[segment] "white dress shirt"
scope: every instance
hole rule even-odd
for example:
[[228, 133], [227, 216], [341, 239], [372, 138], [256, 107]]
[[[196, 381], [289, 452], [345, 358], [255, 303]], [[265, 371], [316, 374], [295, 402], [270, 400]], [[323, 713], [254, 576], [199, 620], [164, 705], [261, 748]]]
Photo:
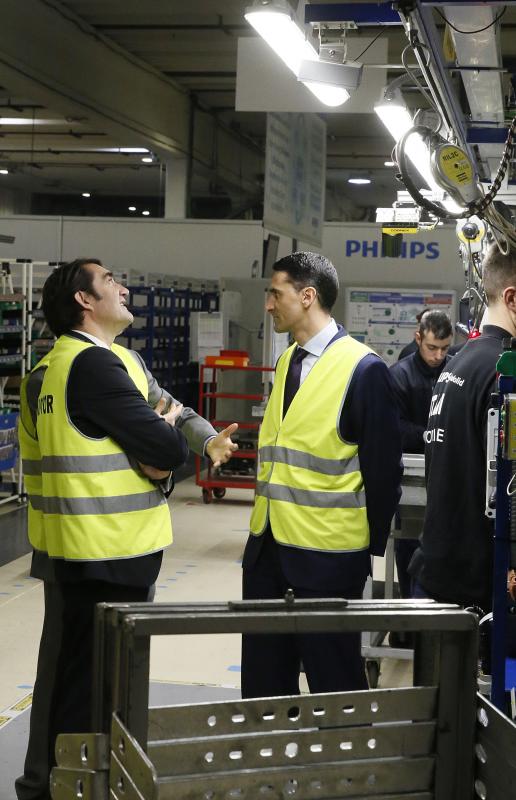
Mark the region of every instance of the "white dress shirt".
[[329, 343], [338, 332], [338, 326], [332, 317], [330, 322], [320, 331], [303, 345], [303, 349], [309, 354], [305, 356], [302, 362], [302, 367], [300, 379], [300, 385], [301, 385]]
[[100, 346], [106, 349], [111, 349], [106, 343], [95, 336], [91, 334], [84, 331], [73, 329], [72, 331], [87, 338], [92, 341], [95, 345]]

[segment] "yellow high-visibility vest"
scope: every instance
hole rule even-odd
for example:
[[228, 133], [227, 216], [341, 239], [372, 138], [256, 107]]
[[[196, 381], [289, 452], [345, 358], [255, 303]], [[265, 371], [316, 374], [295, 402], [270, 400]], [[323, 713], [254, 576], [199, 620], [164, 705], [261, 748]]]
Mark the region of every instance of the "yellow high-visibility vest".
[[294, 547], [327, 552], [346, 552], [366, 549], [369, 545], [369, 530], [363, 481], [358, 458], [358, 446], [341, 440], [339, 424], [342, 407], [351, 378], [357, 365], [371, 350], [348, 335], [329, 345], [315, 364], [299, 388], [284, 418], [282, 418], [285, 381], [289, 365], [295, 346], [288, 349], [279, 359], [273, 387], [259, 435], [259, 463], [255, 501], [250, 528], [253, 535], [263, 534], [269, 519], [274, 538], [280, 543]]
[[[168, 504], [162, 492], [133, 463], [112, 438], [91, 439], [78, 431], [68, 417], [66, 402], [66, 386], [73, 361], [80, 352], [95, 345], [64, 335], [59, 338], [53, 348], [35, 368], [46, 367], [38, 402], [37, 424], [34, 432], [27, 403], [25, 386], [22, 395], [20, 444], [30, 503], [29, 538], [33, 547], [47, 552], [49, 556], [71, 560], [100, 560], [124, 558], [142, 555], [160, 550], [172, 542], [172, 529]], [[148, 395], [148, 383], [144, 371], [129, 351], [117, 344], [110, 349], [121, 359], [130, 377], [145, 399]]]
[[[18, 428], [18, 436], [20, 447], [24, 483], [28, 498], [28, 525], [29, 539], [33, 549], [47, 552], [44, 532], [43, 517], [41, 509], [42, 484], [41, 469], [41, 456], [36, 428], [33, 422], [27, 398], [27, 383], [31, 375], [27, 375], [22, 381], [20, 391], [20, 414]], [[46, 359], [42, 359], [37, 366], [43, 366]]]

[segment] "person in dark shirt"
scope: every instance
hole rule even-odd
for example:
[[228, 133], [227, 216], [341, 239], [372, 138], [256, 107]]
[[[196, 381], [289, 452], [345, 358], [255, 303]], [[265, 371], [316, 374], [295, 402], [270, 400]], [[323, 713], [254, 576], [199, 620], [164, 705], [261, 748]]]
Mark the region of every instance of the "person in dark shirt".
[[496, 365], [503, 348], [502, 339], [516, 336], [516, 250], [510, 249], [506, 256], [493, 243], [484, 258], [482, 273], [488, 306], [480, 337], [469, 340], [439, 375], [433, 395], [425, 438], [425, 454], [427, 485], [427, 504], [421, 540], [409, 566], [410, 573], [415, 580], [415, 596], [428, 596], [440, 601], [451, 602], [466, 606], [478, 605], [486, 612], [490, 610], [492, 602], [493, 524], [485, 515], [486, 497], [486, 443], [487, 421], [492, 392], [496, 390]]
[[[450, 357], [447, 355], [452, 337], [452, 328], [449, 316], [442, 310], [428, 310], [422, 316], [415, 337], [416, 351], [410, 355], [391, 366], [390, 373], [393, 381], [394, 393], [400, 416], [403, 453], [424, 454], [424, 443], [423, 436], [427, 424], [433, 390], [436, 380]], [[420, 530], [418, 519], [404, 519], [401, 507], [398, 522], [405, 536], [395, 538], [394, 545], [399, 587], [401, 598], [411, 597], [411, 580], [408, 570], [409, 563], [417, 547]]]
[[134, 320], [126, 302], [128, 292], [97, 259], [80, 259], [55, 269], [43, 286], [43, 309], [47, 322], [58, 339], [49, 354], [34, 368], [22, 386], [20, 445], [29, 498], [29, 537], [35, 551], [30, 575], [44, 580], [45, 612], [33, 698], [28, 749], [23, 773], [15, 784], [18, 800], [49, 800], [49, 775], [54, 759], [55, 740], [58, 733], [90, 731], [93, 624], [95, 603], [151, 600], [153, 586], [160, 569], [163, 547], [171, 541], [170, 519], [165, 499], [172, 485], [170, 472], [185, 461], [189, 443], [196, 452], [206, 452], [216, 464], [227, 461], [236, 447], [229, 438], [236, 424], [219, 433], [207, 422], [159, 388], [138, 355], [114, 344], [114, 339]]
[[419, 324], [421, 321], [423, 314], [431, 309], [425, 308], [416, 315], [416, 322], [418, 323], [418, 327], [414, 331], [414, 337], [411, 342], [404, 346], [400, 351], [398, 356], [398, 360], [401, 360], [414, 353], [418, 351], [418, 346], [416, 340], [416, 334], [419, 328]]
[[425, 431], [433, 388], [440, 373], [449, 359], [448, 352], [452, 338], [452, 328], [449, 316], [444, 311], [437, 310], [426, 312], [422, 317], [415, 337], [416, 351], [410, 355], [392, 365], [390, 371], [400, 416], [403, 453], [424, 453], [423, 435]]
[[[417, 334], [419, 327], [414, 332], [414, 336], [413, 340], [401, 349], [398, 355], [398, 361], [402, 360], [418, 351]], [[463, 341], [461, 343], [449, 346], [448, 351], [448, 355], [452, 356], [459, 352], [463, 345]], [[431, 310], [427, 308], [416, 315], [416, 320], [419, 325], [424, 314]]]

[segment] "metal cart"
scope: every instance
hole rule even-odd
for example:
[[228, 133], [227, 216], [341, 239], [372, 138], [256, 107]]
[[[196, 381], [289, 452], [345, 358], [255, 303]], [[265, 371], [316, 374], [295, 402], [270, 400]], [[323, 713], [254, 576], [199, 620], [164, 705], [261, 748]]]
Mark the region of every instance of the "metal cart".
[[[218, 500], [224, 498], [227, 488], [256, 489], [257, 440], [260, 420], [255, 418], [249, 408], [249, 403], [260, 404], [266, 399], [267, 394], [263, 389], [259, 392], [247, 392], [225, 391], [220, 387], [221, 379], [220, 374], [225, 372], [242, 373], [246, 376], [260, 373], [264, 376], [274, 372], [274, 368], [261, 366], [209, 365], [200, 365], [199, 399], [199, 414], [208, 419], [215, 428], [222, 430], [236, 420], [240, 426], [238, 436], [239, 450], [235, 452], [229, 462], [214, 471], [209, 458], [205, 474], [203, 470], [203, 459], [196, 455], [196, 484], [202, 488], [202, 495], [204, 503], [210, 503], [213, 497]], [[240, 419], [221, 419], [217, 411], [217, 401], [223, 399], [245, 401], [246, 405]]]
[[[516, 742], [516, 726], [476, 693], [477, 623], [475, 616], [452, 605], [415, 602], [402, 610], [387, 601], [310, 600], [195, 604], [132, 604], [99, 606], [95, 657], [96, 675], [93, 733], [60, 735], [56, 746], [57, 764], [50, 781], [53, 800], [279, 800], [327, 800], [331, 798], [403, 800], [506, 800], [516, 779], [513, 753]], [[414, 687], [148, 708], [150, 640], [153, 635], [358, 630], [414, 630], [416, 637]]]

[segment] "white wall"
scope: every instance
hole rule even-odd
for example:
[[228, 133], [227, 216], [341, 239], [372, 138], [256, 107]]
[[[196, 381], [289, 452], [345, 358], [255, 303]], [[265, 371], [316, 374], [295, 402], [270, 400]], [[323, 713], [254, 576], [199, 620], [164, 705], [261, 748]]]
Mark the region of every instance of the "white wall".
[[263, 229], [260, 222], [236, 221], [209, 221], [135, 220], [103, 218], [92, 218], [20, 216], [0, 218], [0, 233], [16, 236], [14, 245], [0, 245], [0, 255], [5, 258], [29, 258], [33, 260], [54, 261], [71, 260], [78, 257], [95, 257], [116, 270], [127, 271], [134, 269], [141, 273], [158, 272], [202, 278], [217, 278], [223, 275], [233, 277], [251, 277], [251, 267], [254, 259], [262, 260]]
[[[253, 259], [261, 261], [264, 232], [259, 221], [209, 221], [135, 220], [100, 218], [14, 216], [0, 218], [0, 233], [17, 236], [14, 245], [0, 245], [0, 258], [31, 258], [35, 260], [70, 260], [77, 257], [96, 257], [117, 270], [127, 271], [134, 269], [141, 273], [158, 272], [202, 278], [250, 278]], [[331, 259], [337, 268], [342, 286], [412, 287], [454, 289], [460, 298], [464, 288], [461, 260], [458, 255], [458, 242], [453, 228], [439, 227], [433, 231], [405, 237], [408, 257], [397, 259], [382, 258], [380, 254], [381, 231], [374, 223], [326, 223], [321, 251]], [[290, 252], [291, 240], [281, 236], [278, 257]], [[298, 249], [315, 249], [299, 242]]]
[[356, 223], [329, 223], [325, 224], [322, 251], [336, 266], [342, 284], [346, 286], [377, 286], [420, 287], [454, 289], [461, 295], [464, 290], [463, 268], [459, 253], [459, 246], [454, 227], [438, 227], [432, 231], [404, 236], [406, 258], [381, 258], [381, 235], [379, 227], [373, 223]]

